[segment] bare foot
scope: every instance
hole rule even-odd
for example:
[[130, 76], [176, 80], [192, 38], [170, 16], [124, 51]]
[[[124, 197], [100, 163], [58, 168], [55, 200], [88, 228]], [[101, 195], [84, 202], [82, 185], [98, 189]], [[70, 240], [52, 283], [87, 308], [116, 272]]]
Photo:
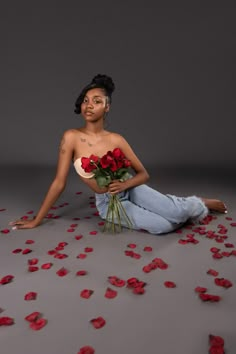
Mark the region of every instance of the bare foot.
[[208, 208], [209, 210], [214, 211], [221, 213], [227, 213], [227, 208], [225, 204], [221, 201], [216, 199], [211, 199], [201, 198], [204, 203]]

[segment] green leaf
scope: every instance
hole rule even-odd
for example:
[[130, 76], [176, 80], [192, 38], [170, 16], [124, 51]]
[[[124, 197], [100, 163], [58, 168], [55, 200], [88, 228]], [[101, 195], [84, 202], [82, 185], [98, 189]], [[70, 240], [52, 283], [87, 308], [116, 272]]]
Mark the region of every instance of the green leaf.
[[97, 175], [96, 179], [98, 186], [101, 188], [108, 186], [111, 181], [111, 180], [110, 176], [100, 176], [102, 175], [98, 176]]

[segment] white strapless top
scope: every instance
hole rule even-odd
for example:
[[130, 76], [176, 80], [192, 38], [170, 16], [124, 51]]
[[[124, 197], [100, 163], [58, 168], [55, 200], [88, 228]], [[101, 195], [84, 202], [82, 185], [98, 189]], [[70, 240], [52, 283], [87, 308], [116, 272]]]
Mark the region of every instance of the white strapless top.
[[73, 162], [76, 171], [81, 177], [86, 178], [92, 178], [94, 177], [94, 173], [92, 172], [88, 172], [90, 173], [85, 172], [81, 165], [82, 164], [81, 159], [82, 158], [79, 158], [75, 160], [74, 163]]

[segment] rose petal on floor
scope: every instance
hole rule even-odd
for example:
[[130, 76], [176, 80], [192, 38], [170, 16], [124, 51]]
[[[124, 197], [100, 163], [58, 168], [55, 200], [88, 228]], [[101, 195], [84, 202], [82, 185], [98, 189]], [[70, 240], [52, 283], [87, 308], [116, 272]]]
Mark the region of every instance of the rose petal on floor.
[[89, 299], [94, 292], [93, 290], [89, 289], [83, 289], [80, 293], [80, 295], [82, 298]]
[[37, 320], [41, 315], [41, 313], [36, 311], [31, 313], [25, 317], [25, 320], [29, 322], [33, 322]]
[[27, 292], [29, 293], [25, 294], [24, 299], [25, 300], [27, 301], [34, 300], [37, 298], [37, 293], [35, 292]]
[[173, 282], [171, 281], [165, 281], [164, 283], [165, 287], [170, 288], [175, 288], [176, 286], [177, 285]]
[[34, 330], [39, 330], [43, 328], [47, 323], [47, 320], [43, 318], [39, 318], [34, 321], [30, 323], [30, 328]]
[[13, 278], [14, 280], [14, 276], [12, 275], [7, 275], [1, 278], [3, 279], [0, 280], [0, 284], [4, 285], [9, 283], [12, 282]]
[[68, 274], [69, 271], [65, 268], [63, 267], [59, 269], [56, 273], [58, 276], [62, 277]]
[[45, 263], [41, 265], [41, 269], [50, 269], [52, 267], [53, 263]]
[[116, 297], [118, 293], [118, 292], [108, 287], [106, 290], [106, 291], [104, 296], [109, 299], [112, 299]]
[[0, 326], [9, 326], [14, 324], [14, 319], [10, 317], [6, 316], [2, 317], [0, 317]]
[[96, 318], [90, 320], [90, 322], [93, 326], [95, 329], [99, 329], [103, 327], [106, 323], [105, 319], [102, 317], [100, 316]]
[[93, 347], [89, 346], [83, 346], [85, 347], [81, 347], [79, 352], [76, 354], [93, 354], [95, 353], [95, 349], [94, 351]]

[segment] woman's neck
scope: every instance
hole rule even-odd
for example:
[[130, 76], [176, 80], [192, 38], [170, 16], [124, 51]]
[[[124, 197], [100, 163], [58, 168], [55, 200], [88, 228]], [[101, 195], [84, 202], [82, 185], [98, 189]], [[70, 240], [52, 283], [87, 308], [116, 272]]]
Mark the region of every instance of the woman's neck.
[[96, 136], [101, 134], [105, 131], [103, 125], [89, 124], [89, 123], [85, 125], [82, 129], [82, 131], [86, 134], [92, 135]]

